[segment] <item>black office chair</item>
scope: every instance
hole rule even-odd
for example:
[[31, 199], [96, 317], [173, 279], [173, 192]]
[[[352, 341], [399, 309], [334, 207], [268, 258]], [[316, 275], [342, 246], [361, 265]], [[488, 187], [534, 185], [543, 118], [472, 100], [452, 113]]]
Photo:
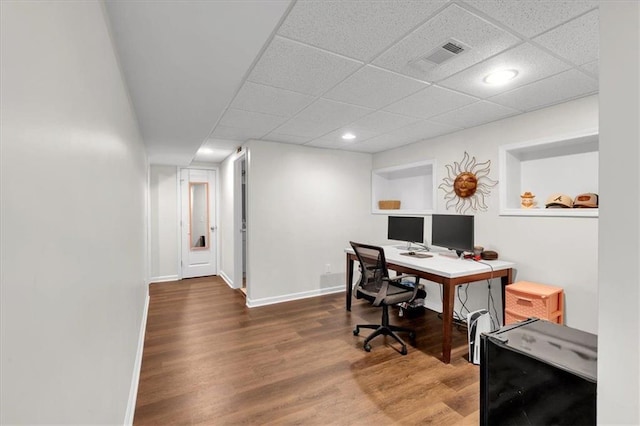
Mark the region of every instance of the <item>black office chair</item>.
[[[368, 353], [371, 349], [370, 341], [378, 335], [389, 335], [402, 345], [401, 355], [407, 355], [407, 345], [395, 332], [408, 332], [411, 340], [415, 340], [415, 333], [412, 329], [390, 325], [388, 307], [404, 302], [411, 302], [416, 296], [418, 291], [419, 277], [414, 275], [403, 275], [390, 278], [388, 273], [384, 251], [382, 247], [350, 242], [360, 264], [361, 277], [356, 285], [354, 294], [357, 299], [364, 298], [376, 306], [382, 306], [382, 324], [358, 324], [353, 331], [354, 335], [358, 336], [361, 328], [368, 328], [376, 330], [364, 340], [364, 348]], [[413, 287], [401, 284], [401, 280], [410, 277], [415, 278], [415, 283]]]

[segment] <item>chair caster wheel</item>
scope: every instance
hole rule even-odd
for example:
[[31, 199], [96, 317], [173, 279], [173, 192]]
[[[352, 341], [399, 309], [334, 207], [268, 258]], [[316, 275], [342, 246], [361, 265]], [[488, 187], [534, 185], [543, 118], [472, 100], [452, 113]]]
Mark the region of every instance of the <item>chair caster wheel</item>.
[[402, 355], [407, 355], [408, 352], [406, 347], [403, 346], [401, 352]]
[[371, 350], [371, 346], [369, 344], [365, 344], [364, 346], [364, 350], [367, 352], [370, 352]]
[[410, 332], [409, 334], [409, 338], [411, 341], [415, 341], [416, 335], [416, 333], [414, 332]]
[[357, 326], [353, 331], [353, 335], [355, 336], [359, 335], [359, 329]]

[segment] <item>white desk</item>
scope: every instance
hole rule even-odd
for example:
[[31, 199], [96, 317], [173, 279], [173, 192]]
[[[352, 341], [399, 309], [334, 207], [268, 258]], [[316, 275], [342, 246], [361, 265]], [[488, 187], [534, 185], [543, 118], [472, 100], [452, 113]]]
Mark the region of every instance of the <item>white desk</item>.
[[[502, 286], [502, 312], [504, 312], [505, 286], [512, 283], [512, 268], [516, 265], [511, 262], [500, 260], [478, 262], [468, 259], [458, 259], [449, 252], [417, 252], [433, 255], [428, 258], [419, 258], [402, 254], [408, 251], [394, 246], [383, 246], [388, 269], [398, 272], [416, 275], [423, 279], [438, 283], [443, 285], [443, 339], [442, 360], [445, 364], [450, 362], [451, 346], [451, 335], [453, 323], [453, 318], [455, 287], [462, 284], [482, 281], [493, 278], [500, 278]], [[347, 263], [346, 292], [346, 309], [350, 312], [352, 295], [354, 263], [357, 259], [352, 248], [345, 249]]]

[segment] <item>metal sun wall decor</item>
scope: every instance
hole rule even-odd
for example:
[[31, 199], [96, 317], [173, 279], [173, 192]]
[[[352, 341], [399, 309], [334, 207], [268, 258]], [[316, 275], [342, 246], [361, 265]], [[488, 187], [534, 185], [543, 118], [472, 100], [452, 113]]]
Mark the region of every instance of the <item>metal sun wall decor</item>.
[[491, 160], [481, 163], [477, 163], [476, 158], [471, 156], [465, 151], [461, 163], [455, 162], [446, 166], [448, 176], [443, 179], [443, 183], [439, 185], [439, 188], [445, 191], [446, 210], [453, 206], [456, 212], [463, 214], [470, 209], [475, 210], [486, 211], [488, 207], [485, 202], [485, 198], [489, 196], [492, 188], [499, 183], [493, 180], [488, 177], [490, 170]]

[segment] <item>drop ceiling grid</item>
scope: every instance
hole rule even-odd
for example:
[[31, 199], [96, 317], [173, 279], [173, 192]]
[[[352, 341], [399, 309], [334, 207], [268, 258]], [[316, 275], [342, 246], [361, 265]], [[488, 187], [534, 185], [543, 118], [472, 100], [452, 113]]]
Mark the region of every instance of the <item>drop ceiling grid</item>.
[[[531, 5], [521, 8], [508, 7], [510, 12], [496, 9], [497, 1], [445, 1], [421, 14], [399, 10], [390, 2], [371, 2], [363, 10], [361, 2], [330, 2], [298, 1], [232, 102], [227, 114], [235, 114], [232, 109], [285, 117], [280, 126], [237, 129], [240, 137], [266, 130], [258, 137], [276, 141], [355, 150], [367, 150], [362, 146], [395, 146], [482, 124], [549, 104], [593, 93], [593, 80], [588, 73], [597, 77], [597, 47], [593, 63], [593, 44], [587, 41], [574, 58], [561, 48], [564, 40], [581, 32], [587, 35], [597, 17], [593, 1], [558, 2], [559, 15], [547, 20], [549, 6]], [[477, 47], [471, 43], [471, 50], [441, 66], [431, 77], [441, 77], [438, 84], [429, 86], [429, 80], [390, 57], [408, 58], [411, 53], [407, 46], [418, 41], [434, 44], [428, 29], [442, 35], [466, 34], [462, 41], [473, 39], [488, 45]], [[534, 71], [525, 70], [515, 83], [498, 89], [478, 86], [477, 82], [496, 65], [517, 61], [527, 62]], [[379, 13], [395, 9], [395, 17], [410, 15], [410, 19], [392, 31], [394, 37], [384, 34], [384, 25], [371, 35], [371, 24], [385, 18]], [[559, 98], [553, 93], [531, 98], [527, 95], [565, 80], [572, 66], [583, 75], [560, 92], [567, 98]], [[345, 130], [354, 130], [359, 133], [357, 141], [345, 143], [338, 137]], [[218, 134], [230, 134], [233, 127], [223, 115]], [[385, 126], [375, 126], [377, 114], [387, 114]], [[408, 1], [403, 5], [417, 7], [426, 3]], [[424, 43], [420, 54], [428, 53]]]

